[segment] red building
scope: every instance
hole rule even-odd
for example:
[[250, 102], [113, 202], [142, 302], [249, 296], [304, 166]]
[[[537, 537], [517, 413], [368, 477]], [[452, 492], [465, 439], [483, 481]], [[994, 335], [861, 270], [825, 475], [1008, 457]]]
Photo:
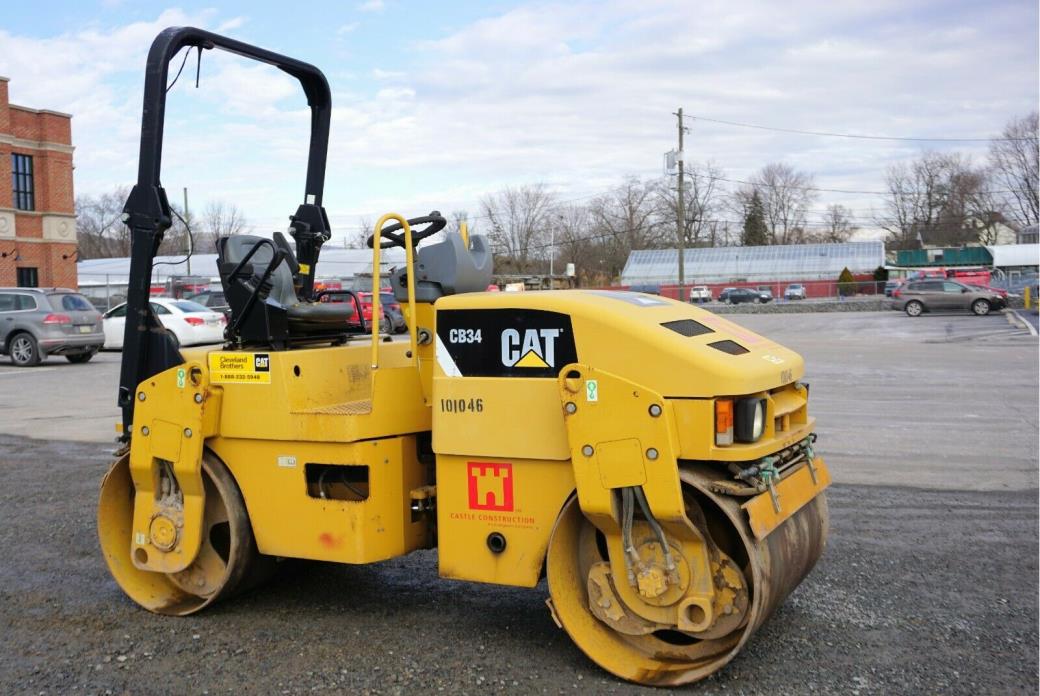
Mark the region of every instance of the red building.
[[32, 109], [8, 103], [8, 78], [0, 77], [0, 286], [77, 287], [76, 260], [77, 245], [73, 185], [73, 147], [71, 143], [71, 115], [53, 111]]

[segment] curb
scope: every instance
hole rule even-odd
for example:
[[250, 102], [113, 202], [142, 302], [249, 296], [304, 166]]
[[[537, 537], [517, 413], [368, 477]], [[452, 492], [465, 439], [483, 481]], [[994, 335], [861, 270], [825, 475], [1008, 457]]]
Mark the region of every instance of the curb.
[[1020, 315], [1016, 309], [1008, 309], [1005, 314], [1010, 324], [1015, 325], [1026, 330], [1034, 337], [1038, 337], [1037, 329], [1026, 319]]

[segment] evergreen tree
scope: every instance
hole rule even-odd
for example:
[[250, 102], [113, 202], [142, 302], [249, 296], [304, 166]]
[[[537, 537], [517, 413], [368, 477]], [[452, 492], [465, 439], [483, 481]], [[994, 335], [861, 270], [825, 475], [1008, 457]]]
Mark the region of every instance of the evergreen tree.
[[752, 194], [745, 213], [741, 243], [745, 246], [760, 246], [768, 244], [768, 229], [765, 220], [764, 206], [759, 192], [755, 190]]
[[839, 295], [844, 297], [851, 296], [856, 294], [856, 282], [853, 275], [849, 269], [845, 267], [840, 274], [838, 280], [838, 289]]

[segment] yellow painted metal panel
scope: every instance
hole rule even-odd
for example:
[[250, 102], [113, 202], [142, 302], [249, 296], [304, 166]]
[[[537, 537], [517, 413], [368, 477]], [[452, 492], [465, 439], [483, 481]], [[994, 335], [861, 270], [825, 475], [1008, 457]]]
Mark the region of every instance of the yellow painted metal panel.
[[[440, 575], [449, 578], [530, 587], [537, 584], [553, 526], [561, 509], [574, 490], [574, 480], [570, 462], [459, 456], [437, 454], [437, 503]], [[497, 532], [504, 537], [506, 544], [503, 552], [495, 554], [488, 546], [488, 535]]]
[[646, 481], [646, 473], [643, 461], [643, 454], [639, 439], [629, 438], [627, 439], [597, 443], [594, 454], [600, 475], [600, 481], [603, 487], [609, 489], [630, 486], [642, 486]]
[[546, 379], [435, 377], [434, 381], [433, 420], [433, 446], [436, 453], [494, 457], [565, 460], [571, 457], [555, 379]]
[[[413, 521], [410, 509], [410, 491], [427, 484], [424, 466], [416, 458], [415, 437], [405, 437], [343, 444], [214, 438], [208, 444], [230, 469], [243, 493], [259, 551], [270, 555], [347, 563], [367, 563], [394, 557], [427, 545], [428, 527], [423, 517]], [[305, 471], [306, 464], [363, 465], [368, 467], [370, 497], [363, 501], [321, 499], [308, 494]]]
[[[205, 499], [201, 471], [201, 460], [206, 424], [214, 421], [204, 413], [209, 409], [219, 409], [220, 399], [211, 392], [201, 363], [188, 362], [155, 375], [139, 385], [136, 391], [135, 435], [131, 446], [129, 468], [135, 491], [130, 556], [138, 569], [162, 572], [178, 572], [192, 563], [201, 545], [201, 523]], [[161, 533], [159, 539], [155, 535], [156, 530], [174, 530], [179, 530], [174, 534]]]
[[[368, 346], [357, 344], [268, 353], [271, 383], [226, 383], [213, 387], [222, 391], [222, 406], [218, 429], [223, 437], [320, 442], [350, 442], [431, 430], [430, 411], [423, 395], [419, 370], [407, 356], [408, 344], [388, 343], [380, 347], [380, 367], [374, 371], [370, 368]], [[195, 349], [186, 351], [185, 356], [207, 365], [207, 353], [216, 352], [226, 356], [229, 352]], [[248, 357], [256, 352], [244, 352]]]
[[770, 492], [762, 493], [741, 506], [748, 514], [750, 527], [756, 538], [763, 539], [790, 517], [829, 486], [831, 482], [830, 473], [821, 457], [814, 460], [815, 480], [809, 466], [803, 466], [781, 481], [775, 486], [780, 512], [775, 510]]
[[[469, 293], [441, 298], [437, 303], [437, 311], [456, 309], [536, 309], [570, 314], [579, 362], [625, 377], [666, 397], [711, 397], [722, 395], [758, 393], [799, 379], [804, 375], [804, 363], [799, 355], [724, 318], [688, 304], [656, 296], [586, 290], [565, 290], [516, 293]], [[691, 319], [711, 329], [711, 333], [690, 337], [665, 328], [661, 323]], [[746, 354], [732, 355], [713, 348], [708, 344], [731, 339], [749, 350]]]

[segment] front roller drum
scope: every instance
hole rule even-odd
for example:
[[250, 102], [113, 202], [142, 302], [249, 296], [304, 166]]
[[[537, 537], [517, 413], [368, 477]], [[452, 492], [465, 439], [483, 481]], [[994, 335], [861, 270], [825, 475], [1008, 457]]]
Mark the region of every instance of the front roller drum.
[[127, 455], [120, 457], [106, 474], [102, 484], [98, 512], [98, 529], [101, 547], [112, 576], [127, 595], [142, 607], [159, 614], [189, 615], [220, 599], [258, 584], [273, 572], [274, 560], [258, 553], [242, 495], [230, 472], [212, 453], [204, 451], [202, 465], [205, 499], [203, 519], [203, 542], [196, 558], [190, 566], [177, 573], [159, 573], [138, 569], [131, 558], [134, 491]]
[[821, 493], [761, 541], [753, 538], [738, 500], [709, 492], [707, 477], [683, 471], [684, 494], [695, 500], [705, 514], [707, 531], [716, 545], [740, 566], [750, 592], [750, 605], [745, 620], [730, 632], [708, 638], [669, 629], [638, 635], [619, 633], [598, 619], [590, 608], [587, 581], [592, 566], [606, 560], [602, 540], [597, 538], [598, 530], [583, 516], [576, 497], [569, 501], [558, 520], [551, 539], [547, 559], [547, 578], [554, 615], [578, 647], [593, 661], [616, 676], [637, 683], [662, 686], [691, 683], [707, 677], [729, 663], [753, 633], [810, 571], [823, 551], [829, 518], [825, 496]]

